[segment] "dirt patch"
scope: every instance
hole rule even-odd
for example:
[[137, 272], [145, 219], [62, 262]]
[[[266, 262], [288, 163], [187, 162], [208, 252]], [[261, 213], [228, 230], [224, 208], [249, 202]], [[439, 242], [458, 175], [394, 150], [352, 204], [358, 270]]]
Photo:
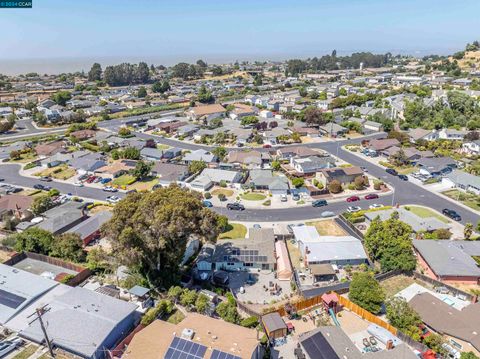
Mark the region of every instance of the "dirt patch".
[[338, 226], [334, 220], [328, 219], [330, 220], [325, 220], [310, 222], [306, 222], [306, 225], [315, 226], [319, 235], [324, 236], [330, 235], [331, 236], [343, 236], [347, 235], [343, 229], [339, 226]]
[[2, 249], [0, 249], [0, 263], [4, 263], [6, 260], [10, 259], [14, 252], [7, 251]]
[[105, 211], [111, 211], [112, 209], [112, 207], [111, 206], [103, 205], [97, 205], [90, 210], [90, 214], [94, 214]]
[[415, 283], [415, 280], [411, 277], [403, 275], [398, 275], [400, 276], [395, 276], [387, 279], [381, 282], [380, 283], [381, 287], [384, 289], [387, 296], [392, 296], [411, 285], [411, 284]]
[[287, 241], [287, 248], [289, 252], [289, 254], [293, 267], [297, 269], [301, 269], [301, 260], [300, 262], [301, 255], [300, 251], [296, 245], [291, 243], [291, 241]]

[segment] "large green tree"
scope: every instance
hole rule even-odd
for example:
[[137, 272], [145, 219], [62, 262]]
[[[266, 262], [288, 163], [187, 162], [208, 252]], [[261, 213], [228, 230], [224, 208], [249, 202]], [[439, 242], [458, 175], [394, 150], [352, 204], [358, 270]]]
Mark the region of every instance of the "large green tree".
[[65, 106], [67, 101], [71, 99], [71, 93], [68, 91], [59, 91], [55, 93], [54, 93], [51, 98], [57, 104], [63, 106]]
[[356, 304], [374, 314], [378, 314], [380, 311], [385, 298], [385, 293], [376, 280], [371, 272], [355, 272], [350, 284], [349, 299]]
[[101, 79], [102, 73], [102, 69], [100, 64], [98, 63], [94, 63], [91, 68], [88, 74], [88, 80], [91, 81], [100, 81]]
[[382, 222], [378, 217], [373, 220], [364, 238], [364, 243], [371, 259], [379, 262], [383, 271], [399, 269], [406, 270], [412, 270], [416, 267], [416, 262], [412, 247], [412, 230], [410, 226], [398, 219], [398, 213], [394, 212], [390, 219]]
[[179, 266], [183, 258], [188, 240], [193, 237], [197, 237], [205, 241], [214, 241], [220, 232], [218, 215], [203, 206], [198, 193], [173, 185], [153, 192], [133, 193], [122, 200], [114, 207], [112, 219], [103, 226], [103, 233], [111, 239], [113, 250], [120, 262], [128, 266], [131, 270], [140, 274], [149, 283], [153, 286], [159, 286], [168, 287], [179, 279]]
[[418, 313], [413, 309], [409, 305], [406, 300], [402, 297], [394, 297], [387, 300], [385, 304], [386, 308], [386, 315], [391, 325], [395, 327], [411, 337], [416, 340], [420, 339], [418, 326], [421, 324], [421, 319]]

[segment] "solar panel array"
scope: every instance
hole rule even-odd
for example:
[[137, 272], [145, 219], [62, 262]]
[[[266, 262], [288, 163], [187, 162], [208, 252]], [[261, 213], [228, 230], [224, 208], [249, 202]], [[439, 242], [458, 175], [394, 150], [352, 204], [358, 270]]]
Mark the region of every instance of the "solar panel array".
[[340, 359], [336, 352], [330, 345], [325, 338], [322, 333], [316, 333], [316, 334], [302, 341], [302, 345], [309, 357], [319, 359]]
[[183, 338], [174, 337], [163, 359], [203, 359], [207, 349], [207, 347], [200, 344], [195, 343], [189, 340], [181, 339]]
[[268, 258], [268, 257], [263, 255], [259, 255], [259, 251], [257, 250], [246, 250], [232, 249], [231, 254], [229, 255], [224, 256], [224, 260], [230, 262], [239, 261], [247, 263], [254, 263], [267, 262]]
[[237, 356], [224, 352], [214, 349], [211, 356], [211, 359], [241, 359], [241, 357]]
[[0, 304], [8, 307], [14, 309], [18, 308], [22, 303], [26, 301], [26, 298], [17, 295], [7, 291], [0, 289]]

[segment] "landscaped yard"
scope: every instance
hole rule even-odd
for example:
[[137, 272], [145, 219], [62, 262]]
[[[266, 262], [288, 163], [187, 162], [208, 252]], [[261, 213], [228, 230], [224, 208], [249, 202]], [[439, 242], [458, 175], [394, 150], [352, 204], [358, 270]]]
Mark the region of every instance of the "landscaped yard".
[[441, 193], [455, 200], [460, 202], [469, 207], [475, 210], [480, 211], [480, 196], [470, 193], [466, 193], [456, 189], [446, 191]]
[[11, 160], [11, 162], [18, 163], [26, 163], [34, 161], [37, 157], [36, 153], [33, 151], [28, 151], [24, 153], [21, 153], [19, 159]]
[[413, 213], [422, 218], [434, 217], [438, 219], [444, 223], [449, 223], [448, 219], [442, 215], [428, 208], [423, 207], [411, 206], [405, 206], [405, 208], [407, 208]]
[[241, 195], [241, 198], [245, 200], [256, 201], [260, 201], [265, 199], [266, 197], [265, 195], [260, 193], [249, 192]]
[[133, 176], [128, 174], [125, 174], [114, 179], [112, 183], [113, 185], [122, 186], [126, 186], [132, 184], [136, 181], [136, 177]]
[[38, 348], [36, 345], [28, 345], [28, 346], [14, 356], [12, 359], [26, 359], [30, 357], [31, 355], [35, 353]]
[[380, 282], [381, 287], [383, 288], [387, 296], [388, 297], [392, 296], [399, 292], [400, 291], [406, 288], [415, 282], [415, 280], [411, 277], [403, 275], [400, 275], [392, 277]]
[[247, 228], [243, 225], [238, 223], [229, 223], [227, 230], [219, 235], [219, 239], [230, 239], [245, 238], [247, 232]]
[[146, 178], [136, 182], [130, 186], [129, 185], [129, 189], [134, 189], [138, 191], [148, 191], [152, 190], [153, 186], [159, 182], [159, 178], [153, 177], [155, 178]]
[[70, 178], [74, 176], [76, 173], [75, 169], [71, 168], [66, 165], [61, 165], [54, 167], [45, 169], [45, 170], [35, 173], [34, 176], [46, 176], [51, 177], [55, 179], [65, 180]]
[[173, 311], [167, 319], [166, 317], [166, 321], [173, 324], [177, 324], [181, 322], [185, 317], [183, 313], [179, 310], [177, 309]]
[[222, 194], [226, 196], [224, 197], [229, 197], [233, 195], [234, 193], [234, 191], [229, 189], [222, 188], [218, 188], [216, 189], [215, 189], [211, 192], [212, 196], [217, 196], [220, 194]]
[[334, 220], [320, 220], [322, 221], [306, 222], [306, 225], [313, 226], [315, 226], [319, 235], [324, 236], [330, 235], [331, 236], [345, 236], [346, 234], [342, 228], [338, 226]]
[[171, 146], [163, 144], [157, 144], [157, 149], [164, 150], [171, 148]]

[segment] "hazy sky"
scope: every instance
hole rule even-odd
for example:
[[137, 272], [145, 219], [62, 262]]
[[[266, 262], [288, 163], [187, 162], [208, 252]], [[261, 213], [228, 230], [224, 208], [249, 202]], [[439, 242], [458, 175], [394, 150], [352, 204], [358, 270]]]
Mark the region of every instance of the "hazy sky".
[[335, 48], [339, 54], [363, 50], [379, 52], [426, 53], [445, 53], [463, 48], [465, 43], [480, 38], [480, 0], [310, 0], [129, 0], [33, 0], [33, 9], [0, 9], [0, 60], [45, 58], [144, 57], [164, 58], [166, 63], [178, 60], [229, 58], [285, 58], [321, 55]]

